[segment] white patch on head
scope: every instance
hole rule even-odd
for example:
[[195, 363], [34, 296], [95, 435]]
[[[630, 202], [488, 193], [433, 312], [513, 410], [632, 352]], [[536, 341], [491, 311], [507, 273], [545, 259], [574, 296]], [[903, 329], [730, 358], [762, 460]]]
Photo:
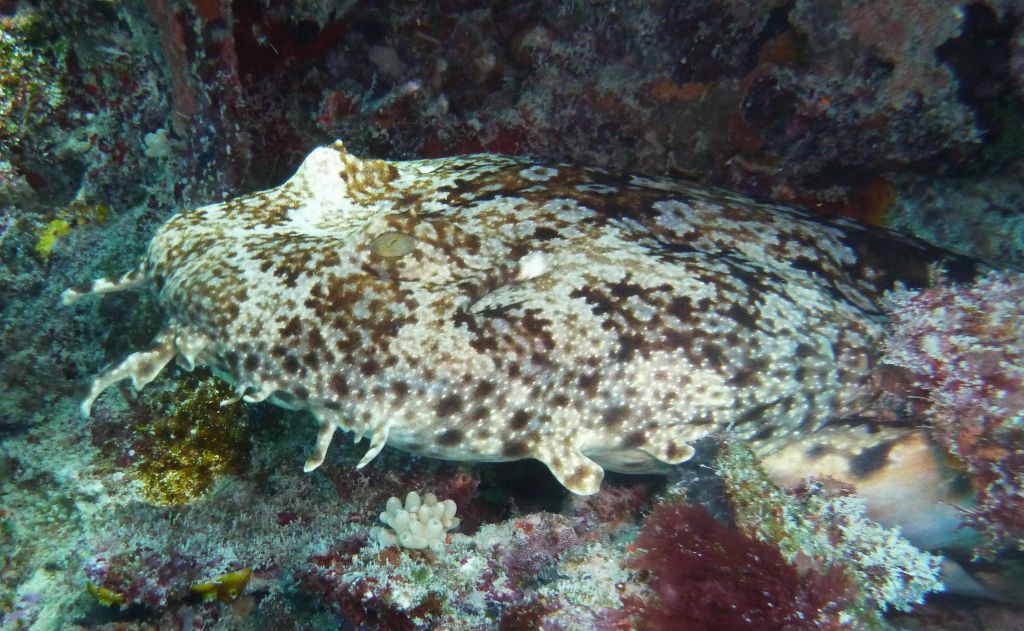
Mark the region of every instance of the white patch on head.
[[554, 168], [541, 165], [536, 165], [523, 169], [518, 174], [525, 179], [537, 182], [545, 182], [549, 180], [557, 174], [558, 170]]
[[529, 280], [538, 277], [547, 272], [550, 266], [547, 256], [541, 252], [534, 252], [527, 255], [520, 260], [518, 272], [516, 280], [521, 281]]

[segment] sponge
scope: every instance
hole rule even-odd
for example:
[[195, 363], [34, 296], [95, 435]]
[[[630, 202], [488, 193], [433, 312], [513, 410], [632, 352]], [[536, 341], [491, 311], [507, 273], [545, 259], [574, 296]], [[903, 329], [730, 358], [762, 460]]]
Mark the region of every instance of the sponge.
[[407, 494], [404, 506], [399, 498], [393, 496], [387, 501], [385, 511], [381, 513], [380, 520], [391, 528], [377, 527], [371, 528], [370, 537], [385, 547], [398, 545], [405, 548], [418, 549], [430, 548], [433, 552], [439, 552], [444, 545], [447, 531], [456, 527], [460, 521], [455, 515], [457, 507], [454, 501], [449, 499], [440, 503], [434, 493], [428, 493], [421, 499], [418, 493], [414, 491]]

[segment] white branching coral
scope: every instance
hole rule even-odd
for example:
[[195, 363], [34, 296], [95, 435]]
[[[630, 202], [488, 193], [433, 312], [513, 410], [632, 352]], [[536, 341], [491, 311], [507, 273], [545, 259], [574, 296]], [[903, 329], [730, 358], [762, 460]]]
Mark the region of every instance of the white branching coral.
[[373, 527], [369, 536], [383, 546], [398, 546], [414, 549], [430, 548], [434, 552], [440, 551], [445, 542], [447, 531], [457, 527], [460, 521], [455, 515], [457, 507], [454, 501], [450, 499], [439, 502], [434, 493], [428, 493], [421, 499], [417, 492], [413, 491], [407, 495], [404, 506], [398, 497], [392, 497], [387, 501], [385, 511], [381, 513], [380, 520], [390, 528]]

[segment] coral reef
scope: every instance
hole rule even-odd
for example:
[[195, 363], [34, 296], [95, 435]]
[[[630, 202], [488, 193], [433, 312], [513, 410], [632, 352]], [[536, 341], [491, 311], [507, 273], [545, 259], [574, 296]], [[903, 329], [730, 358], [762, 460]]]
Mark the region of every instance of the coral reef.
[[893, 293], [888, 307], [893, 324], [884, 361], [905, 370], [898, 394], [906, 397], [909, 389], [909, 411], [926, 419], [935, 438], [968, 473], [978, 504], [969, 513], [969, 523], [987, 535], [987, 543], [978, 551], [989, 555], [1004, 545], [1024, 546], [1024, 333], [1024, 276], [1014, 273], [993, 272], [973, 284]]
[[846, 574], [855, 588], [843, 612], [845, 619], [855, 621], [859, 628], [879, 628], [883, 626], [882, 614], [891, 608], [900, 611], [909, 611], [914, 604], [921, 603], [927, 593], [944, 589], [939, 577], [940, 557], [918, 550], [900, 536], [898, 530], [884, 528], [866, 517], [863, 500], [840, 489], [830, 489], [819, 483], [811, 482], [797, 494], [791, 494], [773, 485], [747, 446], [731, 442], [722, 448], [718, 461], [718, 470], [724, 481], [738, 527], [752, 537], [775, 545], [789, 563], [808, 563], [827, 576], [837, 568]]
[[452, 542], [436, 554], [364, 544], [362, 538], [349, 539], [327, 554], [314, 556], [298, 576], [300, 586], [332, 606], [353, 624], [392, 629], [437, 628], [465, 629], [510, 628], [596, 628], [602, 620], [614, 618], [623, 601], [636, 594], [639, 584], [631, 579], [631, 572], [620, 565], [625, 544], [608, 542], [581, 545], [578, 533], [585, 523], [554, 514], [534, 513], [497, 524], [485, 525], [472, 536], [452, 535]]
[[[719, 554], [721, 561], [786, 578], [768, 586], [791, 611], [805, 611], [828, 628], [841, 610], [850, 624], [877, 625], [885, 598], [891, 603], [885, 618], [908, 628], [1011, 630], [1021, 628], [1019, 612], [988, 603], [934, 602], [902, 614], [928, 586], [933, 560], [894, 543], [901, 558], [871, 556], [886, 534], [855, 519], [858, 504], [838, 490], [812, 485], [787, 496], [766, 485], [749, 459], [722, 466], [728, 498], [709, 469], [687, 489], [724, 521], [663, 501], [643, 520], [664, 481], [609, 478], [596, 496], [570, 498], [528, 464], [464, 467], [385, 452], [362, 472], [326, 463], [313, 477], [283, 463], [302, 462], [312, 429], [304, 416], [256, 405], [246, 417], [214, 409], [223, 388], [204, 378], [178, 390], [176, 373], [137, 396], [107, 397], [88, 422], [76, 416], [82, 383], [93, 370], [150, 341], [157, 314], [147, 295], [109, 297], [76, 313], [56, 310], [56, 297], [69, 280], [106, 276], [137, 262], [157, 226], [177, 211], [279, 183], [311, 148], [341, 137], [359, 154], [405, 159], [487, 150], [692, 178], [897, 227], [988, 260], [1020, 263], [1022, 123], [1024, 119], [1024, 18], [1012, 0], [938, 1], [865, 0], [737, 2], [611, 0], [593, 3], [548, 0], [407, 2], [398, 0], [196, 1], [5, 0], [0, 5], [0, 481], [0, 626], [6, 629], [181, 628], [636, 628], [674, 600], [650, 580], [663, 571], [686, 594], [707, 594], [706, 567], [664, 567], [653, 551]], [[894, 296], [889, 360], [904, 372], [897, 392], [914, 418], [926, 421], [973, 484], [979, 503], [969, 519], [989, 537], [984, 555], [1021, 542], [1019, 281], [995, 275], [978, 285]], [[439, 553], [380, 546], [366, 538], [389, 497], [427, 488], [459, 505], [460, 529]], [[707, 541], [666, 542], [660, 535], [700, 531], [731, 544], [717, 548]], [[224, 577], [251, 567], [244, 590], [216, 593]], [[195, 442], [182, 402], [203, 419], [206, 446]], [[813, 583], [832, 596], [817, 613], [803, 596]], [[335, 462], [356, 462], [362, 449], [340, 447]], [[898, 561], [911, 573], [887, 583]], [[651, 553], [634, 549], [637, 530]], [[731, 507], [741, 530], [726, 527]]]
[[68, 40], [60, 36], [59, 29], [41, 13], [27, 11], [0, 17], [0, 58], [4, 69], [0, 84], [0, 154], [11, 155], [34, 133], [38, 132], [66, 104], [67, 96], [63, 81], [67, 68], [67, 56]]

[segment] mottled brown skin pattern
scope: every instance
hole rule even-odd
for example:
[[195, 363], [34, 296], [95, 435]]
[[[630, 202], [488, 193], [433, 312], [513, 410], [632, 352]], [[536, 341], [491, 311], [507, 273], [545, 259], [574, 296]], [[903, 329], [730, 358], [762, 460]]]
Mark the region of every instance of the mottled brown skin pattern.
[[911, 286], [927, 283], [936, 254], [922, 245], [894, 242], [867, 229], [685, 183], [491, 155], [395, 163], [354, 158], [339, 143], [312, 153], [294, 178], [280, 187], [175, 216], [156, 234], [141, 273], [157, 292], [178, 351], [190, 363], [214, 365], [250, 401], [265, 399], [312, 411], [324, 429], [310, 468], [319, 464], [334, 426], [373, 438], [367, 461], [385, 444], [446, 459], [496, 461], [532, 457], [545, 462], [564, 486], [579, 494], [596, 492], [605, 469], [649, 472], [690, 458], [693, 440], [727, 428], [765, 454], [867, 405], [875, 394], [869, 384], [882, 326], [876, 300], [899, 279]]

